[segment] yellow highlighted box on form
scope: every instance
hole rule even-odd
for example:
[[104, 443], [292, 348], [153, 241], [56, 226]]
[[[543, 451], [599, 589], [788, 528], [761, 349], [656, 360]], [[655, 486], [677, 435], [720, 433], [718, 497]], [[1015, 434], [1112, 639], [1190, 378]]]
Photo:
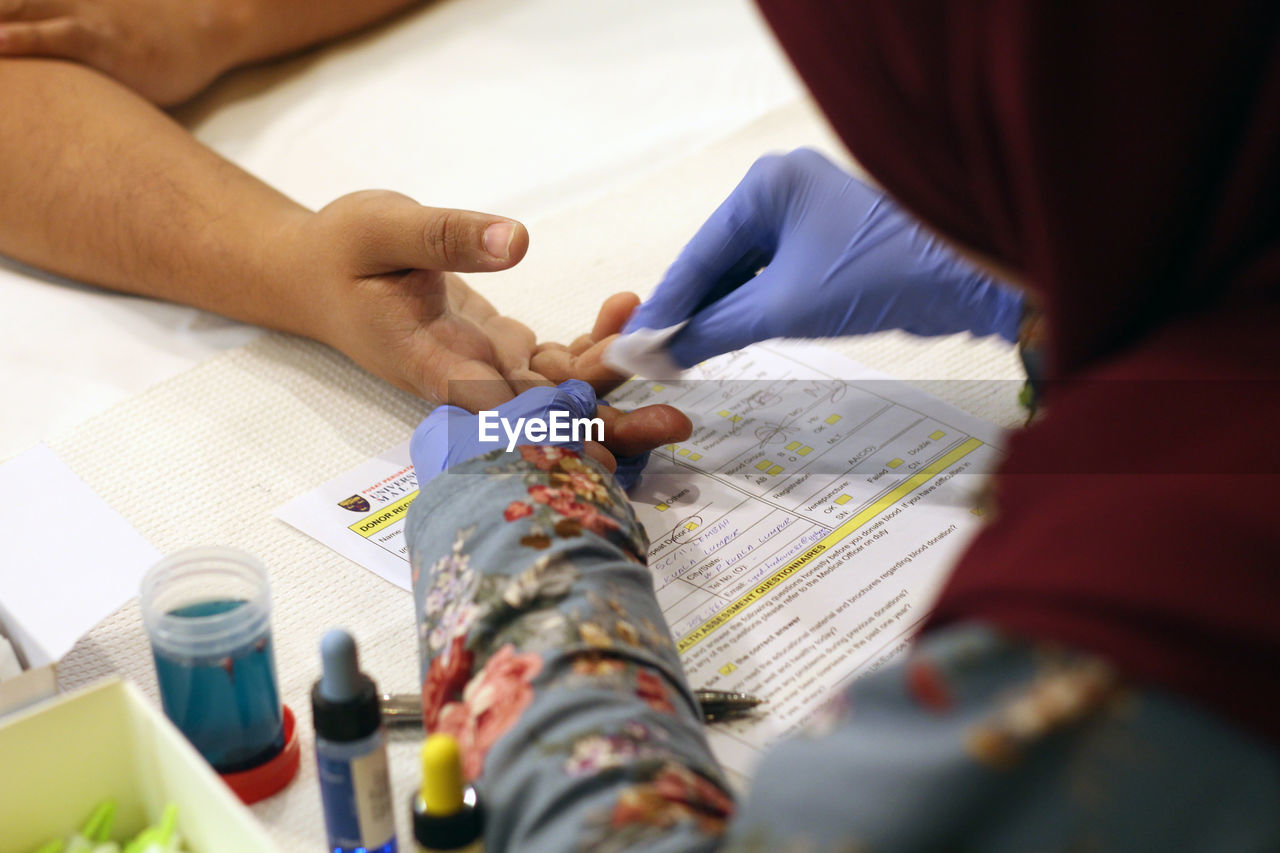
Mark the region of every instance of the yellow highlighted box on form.
[[772, 591], [782, 588], [795, 574], [897, 502], [944, 471], [965, 456], [982, 446], [982, 442], [975, 438], [969, 438], [921, 470], [915, 473], [845, 522], [790, 562], [759, 583], [739, 598], [722, 609], [677, 641], [677, 652], [684, 653], [752, 605], [767, 597]]

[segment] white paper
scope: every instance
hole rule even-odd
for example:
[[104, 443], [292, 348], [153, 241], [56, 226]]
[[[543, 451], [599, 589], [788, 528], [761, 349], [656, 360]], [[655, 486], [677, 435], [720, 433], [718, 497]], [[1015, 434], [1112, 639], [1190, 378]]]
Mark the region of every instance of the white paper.
[[657, 450], [630, 498], [651, 539], [649, 562], [658, 596], [693, 686], [746, 692], [765, 699], [767, 712], [754, 721], [713, 726], [709, 735], [718, 757], [729, 768], [748, 776], [764, 746], [807, 725], [841, 687], [896, 655], [925, 617], [953, 560], [977, 526], [976, 496], [984, 477], [1000, 456], [1001, 429], [813, 344], [769, 343], [708, 361], [675, 383], [633, 379], [612, 396], [622, 409], [666, 402], [683, 410], [696, 424], [690, 440]]
[[[658, 598], [693, 686], [743, 691], [766, 699], [765, 713], [755, 720], [711, 727], [711, 743], [721, 761], [734, 772], [749, 775], [764, 746], [809, 724], [833, 695], [858, 675], [877, 668], [900, 652], [926, 615], [953, 560], [980, 523], [975, 504], [984, 476], [1000, 458], [1001, 429], [811, 343], [769, 343], [710, 360], [676, 381], [631, 380], [610, 397], [623, 409], [668, 402], [690, 415], [695, 427], [690, 440], [658, 449], [629, 497], [651, 540], [649, 559]], [[401, 508], [416, 494], [405, 444], [285, 507], [280, 517], [408, 590]], [[369, 510], [354, 514], [338, 505], [352, 496], [369, 502]], [[377, 521], [373, 537], [362, 536], [358, 518]]]
[[405, 590], [411, 590], [410, 571], [403, 524], [408, 508], [418, 493], [417, 479], [409, 459], [409, 442], [406, 441], [291, 502], [277, 511], [276, 516], [329, 547]]
[[31, 668], [59, 660], [83, 634], [138, 593], [140, 578], [162, 555], [68, 468], [48, 447], [41, 443], [0, 466], [0, 494], [6, 496], [0, 518], [0, 537], [4, 550], [0, 562], [0, 622]]

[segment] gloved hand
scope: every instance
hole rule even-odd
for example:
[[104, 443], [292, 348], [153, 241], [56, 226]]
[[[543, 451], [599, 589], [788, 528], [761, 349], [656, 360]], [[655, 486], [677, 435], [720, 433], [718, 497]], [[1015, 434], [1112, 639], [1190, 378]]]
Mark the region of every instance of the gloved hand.
[[[410, 444], [410, 456], [415, 468], [420, 488], [448, 468], [498, 449], [507, 447], [508, 437], [501, 427], [489, 430], [489, 435], [498, 435], [497, 441], [480, 441], [480, 416], [451, 405], [442, 405], [434, 409], [415, 431]], [[552, 410], [566, 411], [570, 418], [595, 417], [596, 397], [590, 385], [579, 380], [568, 380], [555, 387], [535, 387], [498, 406], [495, 412], [513, 426], [522, 418], [547, 418]], [[583, 451], [583, 441], [552, 441], [549, 436], [540, 441], [532, 441], [523, 435], [516, 445], [534, 444], [547, 445], [556, 444]]]
[[667, 351], [681, 367], [773, 337], [826, 337], [899, 329], [925, 336], [969, 331], [980, 337], [995, 333], [1015, 342], [1024, 300], [1018, 291], [995, 281], [969, 265], [879, 191], [858, 181], [813, 150], [799, 149], [788, 154], [762, 157], [689, 242], [650, 298], [633, 313], [623, 332], [640, 328], [663, 329], [688, 320], [688, 324], [666, 343]]
[[[454, 406], [440, 405], [415, 430], [410, 445], [410, 455], [415, 468], [420, 488], [448, 468], [508, 445], [509, 438], [502, 427], [489, 430], [489, 435], [498, 435], [498, 441], [480, 441], [480, 416]], [[547, 421], [551, 410], [565, 411], [571, 419], [601, 417], [607, 421], [606, 430], [617, 427], [619, 415], [611, 412], [598, 416], [597, 406], [608, 406], [602, 401], [598, 401], [590, 385], [579, 380], [568, 380], [555, 387], [535, 387], [496, 407], [496, 413], [514, 427], [519, 419], [540, 418]], [[634, 485], [648, 459], [648, 451], [633, 456], [618, 457], [615, 478], [624, 489]], [[583, 440], [552, 441], [550, 435], [540, 440], [530, 440], [525, 433], [516, 444], [558, 445], [584, 452]], [[683, 419], [670, 434], [674, 439], [688, 436], [687, 420], [672, 409], [670, 413], [650, 411], [646, 414], [654, 417]]]

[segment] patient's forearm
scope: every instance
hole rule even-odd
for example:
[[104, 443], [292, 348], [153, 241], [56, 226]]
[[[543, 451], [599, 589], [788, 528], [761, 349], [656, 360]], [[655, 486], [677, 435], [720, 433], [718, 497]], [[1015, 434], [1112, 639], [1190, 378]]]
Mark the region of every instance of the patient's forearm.
[[238, 66], [286, 54], [358, 30], [407, 6], [416, 0], [123, 0], [45, 0], [22, 3], [0, 1], [0, 56], [64, 58], [97, 68], [157, 104], [172, 105], [187, 100], [225, 72]]
[[294, 294], [296, 241], [284, 238], [309, 212], [200, 144], [184, 129], [125, 87], [84, 66], [51, 59], [0, 59], [0, 91], [6, 92], [5, 109], [0, 111], [0, 253], [65, 276], [115, 289], [188, 303], [239, 319], [305, 333], [312, 323], [305, 310], [309, 304]]

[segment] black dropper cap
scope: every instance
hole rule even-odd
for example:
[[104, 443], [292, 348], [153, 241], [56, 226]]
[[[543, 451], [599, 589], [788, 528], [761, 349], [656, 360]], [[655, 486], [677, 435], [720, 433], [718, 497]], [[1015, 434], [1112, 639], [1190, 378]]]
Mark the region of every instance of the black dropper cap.
[[314, 685], [311, 694], [314, 727], [317, 736], [329, 741], [346, 742], [359, 740], [376, 732], [381, 726], [380, 700], [373, 680], [359, 670], [355, 643], [351, 635], [340, 629], [333, 629], [324, 636], [321, 645], [323, 667], [322, 676]]
[[414, 837], [423, 850], [443, 851], [462, 850], [473, 844], [483, 835], [484, 819], [483, 804], [478, 801], [473, 788], [468, 788], [464, 810], [446, 817], [431, 815], [421, 808], [421, 799], [415, 796], [411, 801]]

